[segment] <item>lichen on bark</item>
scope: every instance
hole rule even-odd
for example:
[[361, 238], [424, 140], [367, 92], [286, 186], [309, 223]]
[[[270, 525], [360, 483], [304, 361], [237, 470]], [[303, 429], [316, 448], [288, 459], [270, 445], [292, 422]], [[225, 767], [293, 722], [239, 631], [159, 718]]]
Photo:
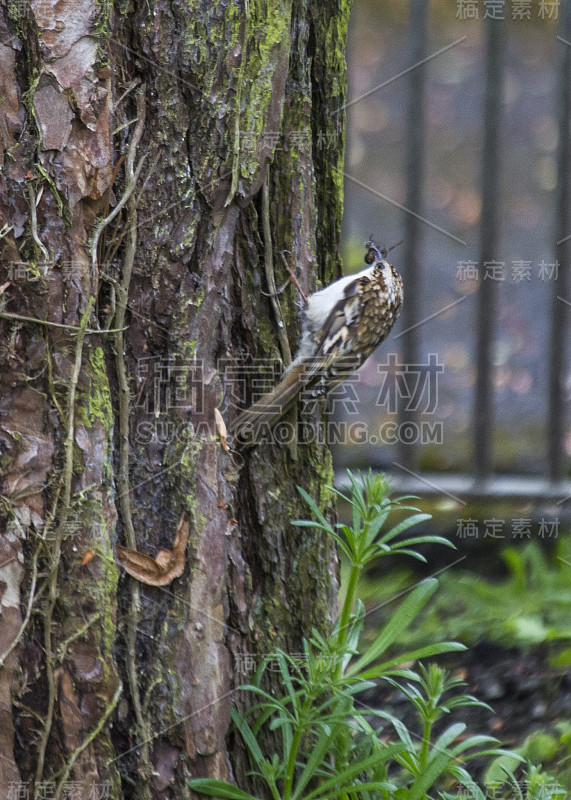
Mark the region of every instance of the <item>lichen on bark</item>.
[[[241, 752], [228, 746], [229, 712], [243, 677], [236, 665], [245, 652], [257, 658], [278, 646], [297, 651], [302, 633], [327, 626], [337, 588], [334, 555], [322, 534], [293, 528], [288, 522], [307, 513], [295, 486], [302, 485], [331, 515], [331, 458], [318, 441], [289, 448], [259, 448], [247, 455], [222, 449], [212, 413], [219, 407], [229, 421], [238, 412], [231, 396], [230, 372], [280, 354], [272, 308], [266, 295], [261, 193], [264, 181], [269, 189], [273, 261], [278, 285], [286, 278], [279, 254], [284, 249], [307, 291], [338, 276], [343, 114], [332, 114], [345, 103], [344, 45], [349, 7], [335, 3], [207, 0], [142, 4], [32, 0], [30, 16], [3, 19], [0, 116], [5, 168], [0, 176], [0, 222], [14, 227], [0, 242], [3, 271], [17, 260], [32, 265], [42, 288], [16, 280], [8, 291], [11, 312], [75, 328], [70, 330], [0, 319], [9, 347], [3, 352], [2, 463], [5, 467], [6, 519], [18, 533], [19, 552], [33, 555], [52, 511], [67, 514], [53, 615], [53, 673], [57, 691], [43, 777], [61, 781], [63, 764], [73, 762], [69, 779], [109, 782], [111, 797], [189, 797], [187, 777], [206, 774], [249, 784]], [[96, 303], [89, 330], [112, 323], [132, 221], [125, 212], [101, 234], [95, 260], [89, 254], [95, 227], [119, 201], [128, 182], [124, 161], [137, 124], [136, 92], [145, 91], [146, 114], [139, 152], [147, 157], [136, 190], [137, 251], [129, 286], [123, 341], [111, 333], [86, 334], [74, 403], [72, 491], [67, 509], [56, 501], [70, 409], [66, 405], [79, 324], [92, 297]], [[153, 555], [170, 547], [182, 511], [191, 520], [187, 571], [168, 588], [140, 587], [135, 646], [129, 633], [132, 586], [117, 570], [112, 545], [125, 540], [128, 525], [120, 495], [119, 340], [127, 376], [130, 505], [137, 550]], [[37, 614], [7, 668], [14, 670], [0, 688], [20, 704], [13, 717], [22, 742], [36, 742], [45, 714], [46, 668], [41, 646], [42, 614]], [[290, 287], [279, 297], [293, 350], [299, 334], [299, 302]], [[12, 774], [34, 779], [34, 744], [28, 754], [13, 745]], [[20, 589], [24, 606], [31, 576], [23, 568]], [[140, 723], [132, 737], [141, 712], [152, 735], [143, 743]], [[33, 181], [35, 223], [31, 215], [29, 181]], [[39, 240], [51, 257], [45, 270]], [[127, 675], [135, 669], [136, 693]]]

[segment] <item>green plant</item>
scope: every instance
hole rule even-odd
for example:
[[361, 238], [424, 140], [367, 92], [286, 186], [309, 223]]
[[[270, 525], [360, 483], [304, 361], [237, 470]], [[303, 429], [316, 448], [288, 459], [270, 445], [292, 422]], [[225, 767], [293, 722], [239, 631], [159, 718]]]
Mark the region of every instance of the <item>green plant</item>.
[[[571, 635], [570, 615], [571, 608], [571, 543], [568, 537], [561, 537], [549, 558], [538, 542], [530, 541], [520, 548], [510, 547], [503, 549], [501, 556], [506, 565], [508, 574], [504, 579], [492, 581], [479, 574], [451, 571], [441, 575], [439, 594], [417, 621], [415, 629], [407, 631], [403, 640], [406, 646], [421, 646], [424, 642], [450, 638], [458, 639], [469, 645], [483, 639], [500, 642], [504, 647], [516, 646], [524, 649], [537, 644], [548, 643], [552, 665], [565, 668], [571, 663], [571, 649], [567, 646]], [[363, 589], [367, 601], [378, 606], [414, 581], [414, 576], [401, 572], [390, 575], [390, 580], [381, 582], [376, 579], [365, 579]]]
[[404, 687], [401, 682], [387, 677], [387, 681], [400, 689], [414, 707], [422, 729], [421, 748], [415, 748], [409, 732], [402, 722], [391, 715], [382, 713], [394, 726], [399, 738], [406, 746], [404, 753], [398, 754], [395, 759], [402, 765], [406, 784], [407, 775], [415, 779], [418, 787], [416, 792], [407, 792], [405, 796], [409, 798], [422, 797], [440, 775], [446, 773], [462, 785], [470, 789], [473, 796], [482, 796], [480, 791], [462, 764], [474, 758], [498, 753], [497, 749], [473, 749], [495, 744], [496, 740], [488, 736], [469, 736], [457, 742], [467, 729], [465, 723], [452, 723], [433, 741], [434, 726], [453, 709], [466, 706], [490, 707], [472, 696], [456, 693], [464, 684], [460, 678], [454, 677], [432, 662], [428, 668], [420, 664], [418, 673], [413, 676], [418, 686], [410, 683]]
[[[424, 542], [451, 544], [438, 536], [401, 536], [411, 527], [429, 517], [403, 502], [412, 498], [390, 499], [388, 482], [371, 472], [357, 480], [351, 473], [348, 493], [335, 492], [351, 504], [352, 525], [331, 525], [305, 490], [299, 490], [317, 519], [294, 521], [296, 526], [319, 528], [335, 539], [350, 564], [350, 576], [341, 611], [329, 635], [314, 630], [309, 640], [303, 640], [303, 657], [295, 657], [280, 650], [261, 664], [251, 684], [241, 688], [257, 697], [257, 703], [243, 715], [234, 710], [231, 717], [248, 750], [255, 775], [276, 800], [324, 800], [328, 798], [348, 798], [424, 800], [445, 775], [484, 797], [462, 765], [472, 757], [504, 753], [494, 748], [498, 741], [488, 736], [474, 736], [458, 741], [465, 729], [464, 723], [451, 724], [435, 739], [432, 727], [442, 716], [458, 706], [479, 704], [475, 698], [457, 693], [461, 682], [435, 665], [416, 671], [402, 667], [404, 663], [466, 648], [455, 642], [434, 643], [387, 659], [386, 655], [436, 591], [438, 583], [434, 578], [424, 580], [414, 587], [364, 652], [358, 653], [366, 610], [356, 594], [360, 575], [369, 562], [397, 552], [424, 559], [414, 548]], [[360, 702], [357, 695], [374, 686], [377, 679], [385, 679], [401, 689], [417, 711], [422, 733], [415, 737], [399, 719], [379, 709], [372, 709]], [[207, 795], [238, 800], [257, 800], [254, 796], [228, 783], [211, 779], [191, 780], [192, 789]], [[277, 697], [267, 687], [267, 672], [270, 661], [277, 663], [283, 694]], [[396, 509], [414, 513], [382, 533], [388, 514]], [[261, 742], [269, 741], [268, 732], [273, 733], [276, 751], [267, 755]]]
[[547, 800], [567, 800], [567, 791], [562, 787], [557, 778], [539, 766], [528, 763], [521, 779], [517, 778], [511, 768], [505, 765], [501, 767], [502, 775], [491, 781], [487, 781], [487, 788], [489, 793], [498, 800]]
[[[517, 765], [516, 759], [518, 755], [525, 760], [528, 766], [526, 780], [533, 776], [529, 783], [534, 787], [540, 783], [540, 777], [543, 785], [551, 785], [556, 795], [566, 794], [565, 790], [571, 789], [571, 723], [567, 721], [560, 721], [548, 730], [537, 730], [530, 733], [520, 745], [513, 750], [513, 754], [505, 754], [493, 760], [486, 771], [485, 778], [486, 785], [493, 786], [506, 774], [510, 776]], [[543, 799], [547, 800], [548, 794]]]

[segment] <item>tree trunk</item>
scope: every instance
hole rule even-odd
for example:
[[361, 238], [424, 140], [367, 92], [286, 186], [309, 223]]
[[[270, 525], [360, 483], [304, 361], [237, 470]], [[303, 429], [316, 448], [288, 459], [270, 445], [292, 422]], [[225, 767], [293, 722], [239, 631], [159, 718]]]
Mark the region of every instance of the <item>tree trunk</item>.
[[[189, 797], [188, 777], [209, 775], [248, 785], [244, 755], [227, 741], [230, 710], [249, 660], [280, 647], [299, 652], [302, 635], [330, 620], [336, 589], [336, 560], [329, 541], [316, 532], [293, 528], [288, 521], [307, 514], [295, 487], [300, 484], [331, 514], [331, 458], [320, 442], [260, 446], [245, 452], [228, 449], [214, 416], [218, 407], [228, 423], [237, 415], [236, 394], [287, 356], [286, 336], [294, 349], [299, 332], [299, 305], [292, 286], [274, 300], [265, 294], [288, 279], [279, 251], [285, 250], [306, 291], [339, 275], [347, 3], [251, 0], [242, 3], [175, 0], [132, 4], [94, 0], [11, 0], [0, 3], [0, 133], [3, 145], [0, 184], [0, 467], [2, 471], [0, 669], [0, 796], [148, 798]], [[120, 569], [114, 548], [120, 544], [153, 557], [161, 550], [171, 550], [180, 519], [190, 532], [184, 573], [167, 586], [147, 586]]]

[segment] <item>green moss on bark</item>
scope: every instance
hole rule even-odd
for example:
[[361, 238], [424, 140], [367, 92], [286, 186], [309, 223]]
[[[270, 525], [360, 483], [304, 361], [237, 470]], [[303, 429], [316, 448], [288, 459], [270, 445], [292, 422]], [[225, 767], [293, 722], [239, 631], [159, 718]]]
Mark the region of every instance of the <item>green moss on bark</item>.
[[113, 413], [109, 383], [107, 375], [104, 352], [102, 347], [90, 348], [88, 353], [90, 389], [88, 395], [88, 421], [92, 424], [96, 419], [101, 422], [105, 430], [111, 434], [113, 426]]

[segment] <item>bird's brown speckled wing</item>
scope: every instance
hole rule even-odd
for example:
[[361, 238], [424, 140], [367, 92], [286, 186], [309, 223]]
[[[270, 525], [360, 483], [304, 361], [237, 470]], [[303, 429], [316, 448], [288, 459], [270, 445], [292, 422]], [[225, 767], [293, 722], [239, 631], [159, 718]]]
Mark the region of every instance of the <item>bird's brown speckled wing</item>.
[[333, 380], [337, 382], [355, 371], [387, 336], [393, 325], [397, 315], [392, 305], [382, 273], [371, 278], [364, 276], [347, 285], [343, 297], [332, 310], [305, 378], [307, 384], [313, 383], [318, 376], [323, 381]]

